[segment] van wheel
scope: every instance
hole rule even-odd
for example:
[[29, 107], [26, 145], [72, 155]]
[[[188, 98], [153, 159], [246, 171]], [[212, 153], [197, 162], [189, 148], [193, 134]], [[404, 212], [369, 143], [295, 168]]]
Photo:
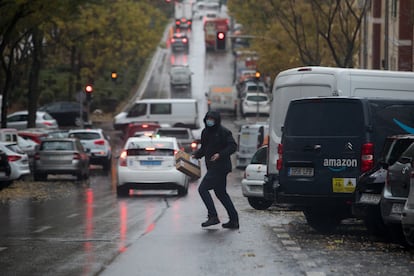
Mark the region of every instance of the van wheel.
[[124, 186], [117, 186], [117, 196], [120, 197], [127, 197], [129, 194], [129, 188]]
[[337, 227], [340, 223], [342, 219], [336, 212], [330, 210], [326, 210], [321, 208], [308, 208], [303, 211], [308, 224], [315, 230], [320, 233], [324, 233], [325, 234], [334, 232]]
[[252, 207], [257, 210], [265, 210], [272, 206], [273, 202], [272, 200], [267, 200], [263, 198], [255, 197], [249, 197], [247, 198], [250, 205]]

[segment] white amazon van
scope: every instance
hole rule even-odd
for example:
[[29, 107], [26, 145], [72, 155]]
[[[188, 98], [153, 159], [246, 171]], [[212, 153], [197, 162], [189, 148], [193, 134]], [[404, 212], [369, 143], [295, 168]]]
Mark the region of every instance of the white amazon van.
[[173, 127], [187, 127], [195, 129], [200, 127], [198, 105], [196, 99], [143, 99], [136, 101], [125, 110], [114, 117], [114, 128], [118, 130], [124, 130], [129, 123], [136, 122], [154, 122], [163, 125], [167, 125]]

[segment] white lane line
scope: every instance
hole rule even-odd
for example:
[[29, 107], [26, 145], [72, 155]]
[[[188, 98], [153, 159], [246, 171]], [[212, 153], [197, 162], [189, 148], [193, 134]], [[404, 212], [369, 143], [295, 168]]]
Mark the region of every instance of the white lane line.
[[0, 247], [0, 252], [5, 250], [9, 248], [7, 247]]
[[67, 218], [71, 218], [79, 216], [79, 214], [78, 213], [74, 213], [72, 214], [67, 216]]
[[38, 233], [43, 232], [53, 227], [50, 226], [43, 226], [39, 228], [36, 230], [32, 232], [34, 233]]

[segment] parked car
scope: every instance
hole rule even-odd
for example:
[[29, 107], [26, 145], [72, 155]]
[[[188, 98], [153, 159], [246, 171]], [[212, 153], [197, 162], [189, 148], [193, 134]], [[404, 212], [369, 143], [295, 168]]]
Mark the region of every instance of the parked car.
[[149, 137], [144, 136], [140, 137], [129, 137], [118, 159], [117, 172], [117, 192], [118, 196], [128, 196], [130, 189], [166, 189], [177, 190], [179, 195], [186, 195], [188, 191], [189, 177], [176, 169], [175, 162], [175, 154], [179, 149], [177, 139], [173, 137]]
[[108, 172], [111, 170], [112, 158], [112, 150], [110, 142], [110, 137], [105, 134], [102, 129], [76, 129], [68, 131], [68, 137], [74, 138], [78, 138], [85, 149], [87, 150], [90, 157], [90, 164], [94, 165], [98, 165], [102, 166], [103, 171]]
[[379, 160], [373, 168], [368, 171], [361, 174], [358, 179], [355, 190], [355, 201], [352, 205], [352, 212], [355, 217], [363, 220], [367, 229], [371, 234], [383, 236], [388, 234], [381, 215], [380, 204], [381, 196], [385, 183], [387, 172], [387, 168], [395, 163], [395, 162], [400, 156], [414, 141], [414, 135], [408, 135], [395, 135], [387, 137], [384, 143]]
[[402, 231], [401, 217], [409, 192], [412, 169], [412, 162], [414, 158], [414, 143], [411, 144], [401, 155], [394, 164], [388, 166], [387, 174], [380, 204], [382, 217], [394, 241], [400, 243], [404, 244], [406, 241]]
[[[27, 129], [28, 115], [28, 111], [17, 111], [7, 116], [7, 127], [9, 128], [13, 128], [19, 130], [23, 129]], [[58, 124], [56, 120], [49, 114], [47, 112], [41, 111], [37, 111], [36, 114], [36, 128], [47, 128], [49, 129], [58, 128]]]
[[41, 141], [47, 137], [48, 137], [48, 132], [36, 130], [32, 130], [26, 129], [28, 130], [20, 130], [17, 132], [19, 136], [25, 139], [26, 140], [30, 140], [38, 144], [40, 144]]
[[187, 128], [173, 127], [163, 127], [155, 130], [153, 135], [163, 136], [164, 137], [175, 137], [177, 140], [182, 150], [188, 153], [190, 153], [196, 150], [197, 150], [198, 144], [191, 130], [192, 129]]
[[191, 89], [192, 79], [192, 73], [188, 65], [173, 65], [171, 68], [169, 73], [170, 77], [170, 83], [171, 91], [174, 91], [179, 89], [182, 90], [189, 90]]
[[178, 52], [183, 52], [188, 53], [189, 51], [189, 39], [186, 33], [181, 32], [177, 32], [173, 34], [170, 40], [170, 43], [171, 49], [173, 53]]
[[269, 116], [270, 108], [270, 99], [268, 94], [264, 93], [260, 93], [248, 92], [250, 93], [246, 93], [246, 95], [243, 99], [241, 103], [241, 112], [243, 116], [251, 115], [252, 114]]
[[125, 141], [130, 137], [136, 136], [134, 137], [143, 136], [148, 136], [152, 135], [155, 130], [161, 127], [161, 125], [157, 123], [153, 122], [134, 122], [127, 125], [124, 138]]
[[267, 93], [268, 91], [264, 82], [247, 81], [243, 83], [242, 83], [240, 87], [240, 91], [239, 96], [241, 99], [245, 98], [247, 93], [253, 92], [258, 93], [256, 92], [263, 93]]
[[0, 151], [0, 188], [6, 187], [12, 184], [13, 180], [10, 179], [11, 169], [8, 159], [8, 157], [6, 153], [2, 151]]
[[0, 151], [4, 152], [7, 156], [11, 171], [10, 170], [9, 180], [11, 181], [25, 178], [31, 174], [28, 155], [20, 148], [16, 142], [0, 142]]
[[405, 237], [406, 243], [412, 247], [414, 247], [414, 175], [411, 171], [410, 180], [410, 184], [408, 196], [403, 209], [402, 214], [401, 220], [403, 233]]
[[[57, 101], [59, 102], [54, 102], [47, 104], [43, 106], [38, 109], [40, 111], [45, 111], [51, 115], [58, 122], [59, 126], [81, 126], [80, 113], [81, 115], [81, 108], [80, 103], [76, 102], [64, 101]], [[85, 124], [89, 124], [88, 113], [85, 107], [82, 112], [83, 114], [83, 120]]]
[[265, 210], [272, 206], [273, 202], [264, 198], [263, 190], [264, 178], [266, 174], [267, 168], [267, 145], [266, 145], [259, 148], [252, 157], [250, 162], [245, 169], [243, 178], [241, 183], [243, 196], [247, 197], [249, 203], [252, 208], [259, 210]]
[[54, 174], [63, 175], [68, 174], [76, 176], [78, 180], [81, 180], [89, 178], [89, 156], [83, 147], [79, 139], [75, 138], [47, 138], [41, 142], [35, 153], [33, 171], [33, 176], [35, 181], [42, 181], [47, 180], [48, 175]]

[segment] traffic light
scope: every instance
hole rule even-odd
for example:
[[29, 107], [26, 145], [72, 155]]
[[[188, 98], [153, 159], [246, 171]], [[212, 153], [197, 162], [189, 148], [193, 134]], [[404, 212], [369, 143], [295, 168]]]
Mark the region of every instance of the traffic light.
[[118, 76], [116, 71], [112, 71], [111, 76], [111, 78], [115, 83], [116, 81], [118, 77]]
[[255, 79], [256, 81], [260, 81], [261, 75], [259, 71], [256, 71], [255, 75]]
[[92, 85], [90, 84], [88, 84], [85, 86], [86, 98], [89, 102], [90, 101], [92, 97], [93, 90], [94, 90]]
[[225, 50], [226, 48], [226, 36], [225, 32], [217, 32], [216, 39], [216, 49], [219, 50]]

